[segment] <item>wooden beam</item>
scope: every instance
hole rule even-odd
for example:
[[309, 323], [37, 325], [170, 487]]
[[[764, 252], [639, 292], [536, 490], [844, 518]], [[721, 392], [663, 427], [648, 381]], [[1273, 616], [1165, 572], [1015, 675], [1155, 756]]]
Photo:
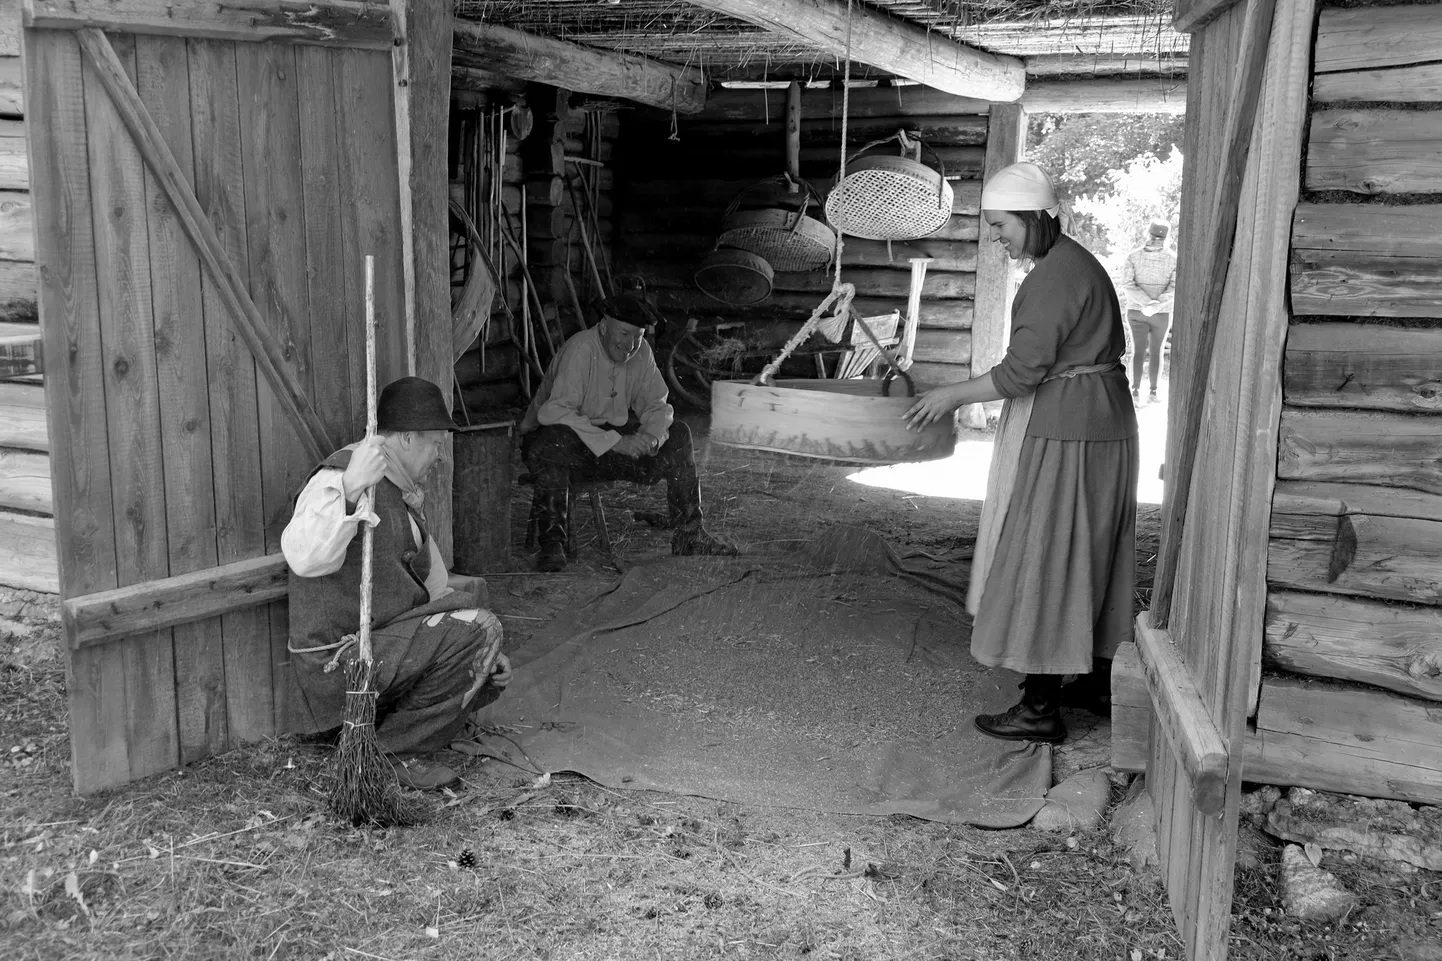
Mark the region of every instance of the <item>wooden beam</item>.
[[1124, 78], [1103, 78], [1058, 82], [1030, 81], [1020, 100], [1021, 105], [1030, 113], [1161, 113], [1179, 115], [1185, 113], [1187, 80], [1183, 77], [1148, 79]]
[[37, 514], [49, 515], [53, 513], [50, 464], [48, 454], [36, 452], [0, 449], [0, 508], [19, 510]]
[[1286, 408], [1281, 417], [1278, 440], [1277, 477], [1287, 479], [1401, 487], [1442, 495], [1442, 463], [1438, 457], [1442, 425], [1435, 417], [1365, 411]]
[[1416, 412], [1442, 412], [1442, 328], [1403, 328], [1361, 323], [1309, 323], [1294, 325], [1289, 333], [1284, 370], [1284, 400], [1289, 406], [1358, 408]]
[[1442, 21], [1430, 4], [1322, 9], [1319, 15], [1314, 51], [1314, 73], [1319, 74], [1347, 71], [1373, 71], [1435, 61], [1442, 41]]
[[[1153, 623], [1166, 628], [1169, 617], [1193, 472], [1206, 405], [1208, 380], [1223, 294], [1230, 267], [1243, 184], [1264, 77], [1276, 0], [1248, 0], [1236, 72], [1228, 103], [1222, 135], [1222, 173], [1211, 208], [1209, 244], [1202, 252], [1203, 274], [1202, 299], [1188, 361], [1193, 372], [1190, 391], [1181, 398], [1181, 410], [1171, 417], [1171, 423], [1180, 426], [1177, 442], [1167, 447], [1181, 455], [1167, 466], [1167, 493], [1151, 609]], [[1231, 4], [1216, 4], [1213, 16]]]
[[175, 212], [198, 251], [209, 278], [224, 300], [238, 333], [244, 341], [313, 460], [318, 462], [335, 450], [323, 422], [307, 398], [297, 376], [287, 362], [282, 346], [277, 343], [251, 298], [246, 285], [230, 263], [218, 235], [129, 78], [104, 33], [89, 26], [79, 31], [80, 46], [91, 62], [146, 161], [174, 207]]
[[1166, 631], [1153, 627], [1149, 612], [1144, 612], [1137, 617], [1136, 644], [1156, 718], [1190, 783], [1195, 807], [1206, 817], [1222, 811], [1225, 800], [1229, 759], [1226, 746], [1202, 698], [1192, 674]]
[[951, 40], [920, 25], [883, 14], [861, 4], [851, 7], [836, 0], [696, 0], [696, 5], [745, 21], [810, 47], [820, 47], [834, 55], [867, 64], [945, 92], [997, 102], [1015, 101], [1022, 95], [1025, 83], [1023, 63], [1017, 58], [986, 53]]
[[1358, 682], [1433, 701], [1442, 701], [1442, 610], [1426, 607], [1410, 607], [1369, 600], [1275, 590], [1268, 597], [1263, 664], [1270, 669], [1317, 677], [1334, 678]]
[[305, 43], [380, 50], [392, 47], [391, 21], [387, 5], [346, 0], [243, 0], [233, 3], [210, 0], [23, 0], [23, 22], [26, 27], [65, 29], [95, 28], [137, 34], [154, 34], [237, 41]]
[[20, 57], [0, 57], [0, 116], [18, 118], [24, 115], [23, 71]]
[[1311, 190], [1339, 189], [1366, 195], [1432, 192], [1442, 176], [1442, 118], [1436, 111], [1420, 110], [1330, 108], [1312, 112], [1304, 185]]
[[[439, 385], [444, 396], [451, 398], [454, 367], [450, 303], [449, 212], [447, 157], [453, 27], [452, 0], [392, 0], [391, 7], [400, 44], [393, 48], [395, 106], [407, 330], [407, 362], [409, 372]], [[446, 563], [452, 560], [452, 461], [449, 438], [444, 458], [425, 484], [428, 526]]]
[[0, 447], [46, 452], [50, 449], [45, 410], [44, 385], [16, 383], [0, 383]]
[[122, 588], [68, 598], [62, 602], [61, 611], [72, 651], [205, 619], [282, 599], [288, 595], [288, 568], [282, 554], [258, 557], [181, 575], [139, 583]]
[[1198, 31], [1240, 1], [1238, 0], [1175, 0], [1172, 26], [1177, 32], [1190, 33]]
[[35, 261], [35, 245], [34, 214], [31, 195], [27, 192], [16, 190], [0, 190], [0, 260], [30, 262]]
[[1273, 586], [1442, 606], [1442, 496], [1397, 488], [1347, 483], [1314, 483], [1283, 481], [1277, 484], [1269, 526], [1267, 581]]
[[580, 93], [617, 97], [683, 114], [696, 114], [705, 107], [706, 83], [702, 70], [584, 46], [533, 34], [490, 23], [455, 20], [454, 41], [462, 65], [542, 83]]
[[1285, 753], [1273, 760], [1286, 763], [1254, 768], [1249, 758], [1243, 775], [1249, 780], [1269, 781], [1290, 774], [1302, 774], [1298, 780], [1284, 782], [1327, 790], [1435, 804], [1442, 800], [1442, 714], [1433, 702], [1339, 684], [1270, 677], [1264, 683], [1255, 726], [1265, 760], [1274, 739], [1308, 749]]
[[[1010, 336], [1011, 306], [1018, 282], [1012, 262], [999, 244], [978, 239], [975, 311], [970, 371], [971, 378], [983, 375], [1003, 359]], [[1021, 158], [1025, 151], [1027, 124], [1026, 109], [1014, 104], [995, 106], [990, 115], [983, 181]], [[988, 405], [969, 405], [961, 411], [961, 420], [968, 427], [985, 429], [988, 415], [999, 410], [999, 404], [993, 403]]]
[[59, 592], [59, 577], [55, 525], [53, 518], [14, 514], [0, 511], [0, 585], [52, 594]]

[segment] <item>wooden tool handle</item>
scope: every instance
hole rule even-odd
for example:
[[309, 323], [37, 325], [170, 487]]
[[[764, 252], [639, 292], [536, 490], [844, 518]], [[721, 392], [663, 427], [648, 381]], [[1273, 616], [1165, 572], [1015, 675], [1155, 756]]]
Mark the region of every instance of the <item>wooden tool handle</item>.
[[[375, 437], [377, 430], [377, 408], [374, 297], [374, 259], [372, 255], [365, 255], [365, 316], [367, 395], [367, 415], [366, 438]], [[374, 531], [371, 524], [362, 522], [362, 561], [358, 639], [358, 658], [368, 666], [372, 661], [371, 630], [373, 583], [373, 547]], [[372, 512], [374, 503], [374, 486], [366, 489], [358, 500], [357, 512]]]

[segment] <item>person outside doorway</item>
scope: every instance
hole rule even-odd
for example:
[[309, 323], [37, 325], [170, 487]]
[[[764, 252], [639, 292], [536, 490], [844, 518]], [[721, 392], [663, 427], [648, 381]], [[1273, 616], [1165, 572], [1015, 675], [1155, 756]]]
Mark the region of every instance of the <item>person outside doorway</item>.
[[1149, 401], [1156, 401], [1163, 350], [1173, 311], [1177, 255], [1166, 243], [1171, 229], [1166, 221], [1154, 220], [1149, 226], [1145, 245], [1129, 253], [1123, 268], [1122, 291], [1128, 308], [1127, 317], [1133, 340], [1133, 355], [1131, 377], [1133, 399], [1139, 399], [1144, 362], [1150, 386]]

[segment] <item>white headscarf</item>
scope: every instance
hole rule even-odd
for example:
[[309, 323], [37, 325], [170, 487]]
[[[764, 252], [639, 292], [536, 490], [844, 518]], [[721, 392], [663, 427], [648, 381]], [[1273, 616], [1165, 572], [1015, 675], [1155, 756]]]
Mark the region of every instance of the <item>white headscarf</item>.
[[981, 208], [987, 210], [1015, 211], [1024, 210], [1043, 210], [1054, 217], [1060, 217], [1062, 208], [1049, 175], [1036, 164], [1028, 162], [1020, 162], [1011, 165], [996, 173], [984, 184], [981, 197]]

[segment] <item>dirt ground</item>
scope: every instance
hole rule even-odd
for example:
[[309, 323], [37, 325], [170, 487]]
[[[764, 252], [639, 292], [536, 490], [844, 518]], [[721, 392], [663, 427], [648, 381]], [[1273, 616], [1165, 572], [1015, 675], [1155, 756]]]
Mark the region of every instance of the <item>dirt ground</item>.
[[[425, 823], [406, 829], [362, 832], [326, 816], [330, 749], [286, 736], [89, 798], [71, 795], [58, 625], [52, 622], [0, 641], [0, 959], [614, 959], [763, 958], [1148, 961], [1181, 957], [1172, 915], [1155, 869], [1135, 870], [1104, 830], [1063, 835], [1025, 829], [991, 832], [900, 817], [842, 816], [609, 789], [563, 774], [542, 781], [493, 761], [447, 756], [465, 777], [457, 791], [424, 797]], [[778, 552], [832, 521], [866, 525], [898, 547], [944, 556], [974, 541], [980, 505], [853, 485], [841, 465], [723, 449], [702, 439], [699, 452], [711, 527], [753, 552]], [[1276, 881], [1277, 850], [1264, 842], [1253, 865], [1239, 868], [1231, 954], [1236, 959], [1401, 959], [1400, 941], [1442, 936], [1441, 875], [1328, 856], [1323, 863], [1361, 896], [1362, 907], [1338, 925], [1307, 925], [1283, 916]], [[538, 627], [616, 576], [596, 549], [589, 508], [579, 507], [581, 557], [562, 575], [534, 575], [523, 543], [530, 490], [519, 488], [513, 502], [514, 564], [489, 582], [512, 645], [523, 645]], [[623, 560], [667, 551], [668, 534], [635, 522], [631, 511], [662, 509], [664, 492], [618, 487], [606, 496], [612, 540]], [[1079, 736], [1057, 755], [1056, 776], [1107, 764], [1107, 727], [1075, 717]], [[1139, 602], [1146, 602], [1159, 510], [1145, 505], [1139, 513]], [[1113, 774], [1118, 796], [1128, 778]]]

